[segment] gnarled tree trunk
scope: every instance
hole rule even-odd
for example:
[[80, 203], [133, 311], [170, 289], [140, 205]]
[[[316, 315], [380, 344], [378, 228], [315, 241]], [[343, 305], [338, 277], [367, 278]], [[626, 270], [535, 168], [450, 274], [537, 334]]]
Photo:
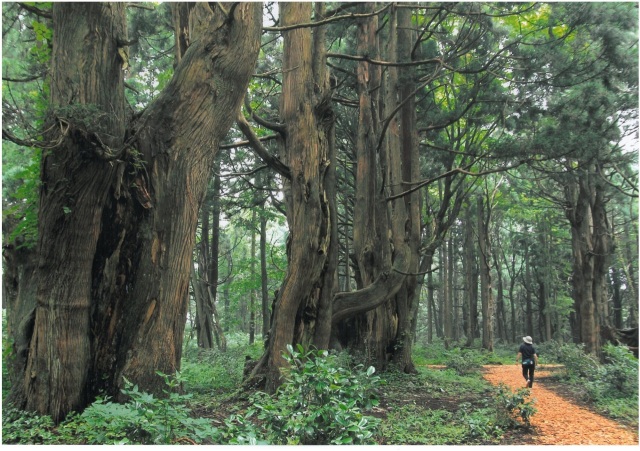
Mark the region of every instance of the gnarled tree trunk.
[[[301, 343], [306, 346], [313, 345], [321, 349], [328, 347], [330, 334], [331, 302], [333, 294], [333, 280], [337, 263], [337, 239], [335, 197], [335, 156], [332, 143], [333, 119], [328, 75], [325, 64], [324, 33], [322, 27], [314, 28], [299, 28], [284, 32], [283, 79], [280, 113], [287, 130], [283, 140], [283, 153], [291, 175], [285, 186], [287, 213], [290, 234], [288, 240], [288, 270], [276, 300], [268, 348], [262, 362], [266, 364], [266, 390], [273, 391], [280, 383], [280, 368], [286, 364], [282, 356], [288, 344]], [[312, 10], [311, 3], [280, 3], [282, 26], [309, 22]], [[320, 14], [324, 5], [318, 3], [316, 12]]]
[[120, 47], [126, 45], [125, 3], [56, 3], [53, 8], [54, 32], [51, 91], [53, 111], [61, 144], [42, 158], [39, 233], [35, 323], [23, 383], [17, 388], [22, 407], [51, 415], [58, 422], [70, 411], [82, 409], [97, 391], [105, 388], [110, 395], [118, 395], [124, 376], [146, 390], [159, 392], [162, 387], [157, 371], [172, 373], [179, 367], [183, 330], [185, 325], [191, 259], [198, 214], [218, 146], [235, 117], [227, 113], [238, 109], [254, 67], [260, 43], [261, 5], [256, 3], [234, 4], [223, 12], [217, 4], [190, 4], [190, 9], [189, 49], [179, 48], [179, 59], [173, 79], [153, 103], [130, 125], [126, 120]]

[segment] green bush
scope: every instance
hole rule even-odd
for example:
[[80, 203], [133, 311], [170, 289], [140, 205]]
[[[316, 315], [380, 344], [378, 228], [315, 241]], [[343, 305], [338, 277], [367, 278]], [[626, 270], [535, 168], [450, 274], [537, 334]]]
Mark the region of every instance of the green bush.
[[380, 381], [378, 377], [373, 375], [375, 370], [372, 366], [365, 370], [363, 366], [358, 365], [353, 371], [337, 364], [338, 358], [325, 351], [312, 350], [306, 351], [299, 344], [296, 351], [289, 345], [288, 354], [284, 356], [291, 367], [282, 370], [285, 381], [273, 397], [259, 391], [254, 398], [254, 410], [248, 412], [247, 417], [256, 414], [264, 428], [268, 442], [274, 444], [375, 444], [374, 435], [380, 420], [363, 414], [377, 404], [375, 390]]
[[530, 393], [528, 389], [524, 388], [520, 388], [514, 393], [504, 384], [500, 384], [497, 389], [496, 398], [496, 402], [497, 424], [506, 428], [512, 428], [521, 426], [517, 418], [521, 419], [525, 426], [529, 426], [531, 417], [538, 411], [534, 407], [535, 400], [527, 400]]
[[584, 344], [563, 344], [553, 341], [549, 341], [540, 346], [540, 355], [544, 355], [547, 362], [556, 362], [564, 365], [565, 371], [565, 378], [568, 380], [576, 381], [582, 378], [593, 379], [597, 376], [598, 368], [598, 362], [594, 357], [584, 353]]
[[465, 438], [465, 442], [482, 442], [480, 443], [492, 442], [502, 437], [503, 433], [503, 428], [499, 425], [495, 410], [491, 408], [478, 408], [473, 406], [469, 403], [462, 403], [456, 415], [461, 423], [465, 425], [466, 429]]
[[605, 364], [597, 366], [593, 379], [586, 382], [585, 385], [588, 393], [593, 400], [598, 401], [605, 399], [628, 398], [638, 398], [638, 361], [629, 350], [624, 347], [608, 344], [603, 347], [603, 351], [605, 358]]
[[175, 443], [180, 439], [185, 438], [198, 443], [208, 440], [215, 440], [219, 435], [218, 429], [212, 427], [208, 419], [195, 419], [190, 417], [191, 410], [186, 404], [192, 395], [182, 395], [174, 391], [182, 381], [180, 375], [170, 376], [159, 373], [165, 380], [168, 390], [163, 390], [166, 397], [156, 398], [151, 394], [139, 391], [137, 385], [126, 382], [126, 388], [121, 391], [131, 399], [124, 404], [113, 403], [106, 398], [100, 398], [92, 404], [80, 415], [75, 416], [62, 425], [63, 429], [73, 430], [89, 444], [166, 444]]
[[472, 350], [456, 348], [447, 352], [445, 364], [448, 368], [454, 370], [459, 375], [463, 375], [476, 372], [480, 370], [483, 364], [483, 356], [477, 352]]

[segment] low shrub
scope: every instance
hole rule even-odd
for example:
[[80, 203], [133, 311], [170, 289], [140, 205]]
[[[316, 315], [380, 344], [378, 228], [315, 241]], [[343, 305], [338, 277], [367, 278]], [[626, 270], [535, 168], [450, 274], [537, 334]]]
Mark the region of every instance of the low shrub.
[[285, 357], [290, 367], [282, 370], [285, 381], [274, 396], [259, 392], [253, 397], [254, 409], [247, 413], [247, 418], [255, 414], [265, 429], [265, 434], [268, 442], [274, 444], [375, 444], [374, 435], [380, 420], [363, 413], [379, 403], [374, 391], [380, 382], [378, 377], [373, 375], [375, 371], [373, 367], [365, 368], [359, 365], [353, 370], [337, 365], [337, 357], [325, 351], [305, 350], [299, 344], [296, 351], [289, 345], [288, 353]]
[[453, 369], [458, 375], [463, 375], [476, 372], [480, 370], [483, 364], [483, 355], [473, 350], [456, 348], [447, 352], [445, 364], [449, 369]]
[[498, 423], [495, 409], [489, 407], [481, 408], [474, 407], [469, 403], [462, 403], [456, 415], [465, 426], [465, 443], [470, 442], [478, 442], [482, 443], [493, 442], [501, 438], [503, 434], [503, 429]]
[[186, 404], [192, 395], [183, 395], [175, 391], [182, 381], [181, 375], [169, 376], [159, 373], [164, 379], [168, 389], [163, 391], [166, 397], [156, 398], [150, 393], [139, 391], [138, 386], [125, 381], [127, 386], [121, 392], [130, 398], [128, 402], [121, 404], [112, 402], [107, 398], [99, 398], [82, 413], [65, 422], [60, 428], [73, 430], [89, 444], [165, 444], [178, 443], [180, 439], [185, 439], [189, 442], [201, 443], [207, 440], [216, 441], [220, 432], [206, 419], [190, 418], [191, 409]]
[[522, 424], [518, 420], [519, 417], [525, 426], [529, 426], [531, 417], [538, 411], [534, 408], [535, 400], [529, 399], [529, 390], [525, 388], [519, 388], [516, 392], [512, 392], [505, 384], [500, 384], [497, 389], [496, 396], [496, 404], [497, 424], [506, 428], [513, 428], [518, 427]]
[[576, 344], [570, 343], [566, 344], [562, 344], [555, 341], [549, 341], [539, 346], [539, 356], [544, 356], [545, 361], [550, 362], [556, 362], [564, 365], [565, 370], [565, 374], [564, 378], [571, 381], [576, 381], [582, 378], [593, 379], [597, 376], [598, 361], [592, 356], [584, 353], [584, 344]]

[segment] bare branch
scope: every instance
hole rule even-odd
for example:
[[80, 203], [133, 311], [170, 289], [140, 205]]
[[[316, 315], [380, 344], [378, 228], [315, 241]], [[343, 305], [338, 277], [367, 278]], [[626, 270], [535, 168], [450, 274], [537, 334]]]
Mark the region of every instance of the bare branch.
[[19, 3], [19, 4], [21, 8], [27, 11], [37, 15], [37, 16], [45, 18], [52, 19], [52, 12], [50, 11], [46, 11], [31, 5], [25, 4], [27, 3]]
[[495, 173], [502, 172], [519, 167], [520, 166], [527, 163], [525, 159], [512, 165], [479, 172], [472, 172], [466, 169], [458, 167], [430, 179], [428, 179], [418, 182], [404, 182], [408, 184], [415, 184], [415, 186], [403, 192], [386, 198], [387, 201], [391, 201], [408, 195], [419, 189], [440, 179], [445, 178], [458, 173], [475, 177]]
[[42, 74], [38, 74], [30, 76], [24, 78], [20, 78], [2, 77], [3, 81], [19, 83], [34, 81], [44, 77], [45, 75], [43, 72]]
[[389, 2], [387, 5], [378, 10], [371, 13], [353, 13], [337, 16], [330, 17], [326, 19], [314, 22], [297, 24], [280, 27], [262, 27], [264, 31], [282, 32], [302, 28], [308, 28], [321, 26], [330, 23], [347, 19], [354, 19], [371, 17], [379, 14], [383, 12], [391, 6]]
[[275, 170], [281, 175], [287, 179], [291, 179], [291, 173], [289, 167], [277, 158], [271, 155], [263, 145], [257, 136], [256, 136], [248, 122], [241, 111], [237, 115], [236, 121], [239, 127], [249, 142], [252, 148], [255, 152], [264, 162]]
[[350, 55], [338, 53], [327, 53], [327, 57], [332, 58], [337, 58], [350, 60], [357, 61], [362, 61], [377, 65], [386, 66], [396, 67], [415, 66], [427, 64], [437, 64], [444, 65], [444, 61], [440, 58], [434, 58], [425, 60], [402, 62], [392, 62], [372, 59], [367, 56]]

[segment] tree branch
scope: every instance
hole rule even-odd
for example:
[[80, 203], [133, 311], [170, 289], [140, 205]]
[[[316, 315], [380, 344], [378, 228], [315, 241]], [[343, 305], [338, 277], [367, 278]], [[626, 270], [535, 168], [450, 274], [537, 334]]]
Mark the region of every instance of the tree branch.
[[444, 65], [444, 61], [440, 58], [434, 58], [425, 60], [402, 62], [392, 62], [372, 59], [367, 56], [350, 55], [338, 53], [329, 52], [326, 57], [344, 59], [356, 61], [362, 61], [377, 65], [386, 66], [398, 67], [415, 66], [427, 64], [439, 64]]
[[44, 77], [46, 75], [44, 74], [38, 74], [24, 78], [18, 78], [4, 77], [3, 75], [2, 79], [3, 81], [19, 83], [34, 81]]
[[269, 31], [278, 32], [289, 31], [300, 28], [308, 28], [321, 26], [330, 23], [347, 19], [354, 19], [371, 17], [379, 14], [383, 12], [391, 6], [391, 2], [380, 9], [371, 13], [353, 13], [337, 16], [330, 17], [326, 19], [314, 22], [295, 24], [287, 26], [277, 27], [262, 27], [263, 31]]
[[45, 18], [52, 19], [52, 12], [43, 10], [34, 6], [29, 5], [25, 3], [20, 2], [19, 4], [21, 8], [38, 16], [41, 17]]
[[239, 111], [236, 121], [240, 129], [248, 140], [252, 148], [259, 157], [268, 165], [281, 175], [287, 179], [291, 180], [291, 173], [289, 167], [277, 158], [271, 155], [263, 145], [258, 137], [256, 136], [248, 122], [241, 111]]
[[481, 176], [489, 174], [501, 172], [516, 168], [523, 164], [527, 164], [527, 160], [523, 160], [512, 165], [500, 168], [477, 172], [472, 172], [462, 168], [458, 167], [437, 176], [433, 178], [424, 180], [419, 182], [404, 182], [410, 184], [416, 183], [417, 185], [403, 192], [386, 198], [387, 201], [391, 201], [403, 197], [412, 193], [417, 190], [438, 180], [452, 175], [458, 173], [471, 176]]
[[245, 96], [244, 101], [244, 106], [247, 111], [251, 116], [252, 119], [260, 125], [284, 136], [286, 132], [286, 128], [283, 124], [269, 121], [257, 115], [252, 109], [249, 100], [247, 96]]

